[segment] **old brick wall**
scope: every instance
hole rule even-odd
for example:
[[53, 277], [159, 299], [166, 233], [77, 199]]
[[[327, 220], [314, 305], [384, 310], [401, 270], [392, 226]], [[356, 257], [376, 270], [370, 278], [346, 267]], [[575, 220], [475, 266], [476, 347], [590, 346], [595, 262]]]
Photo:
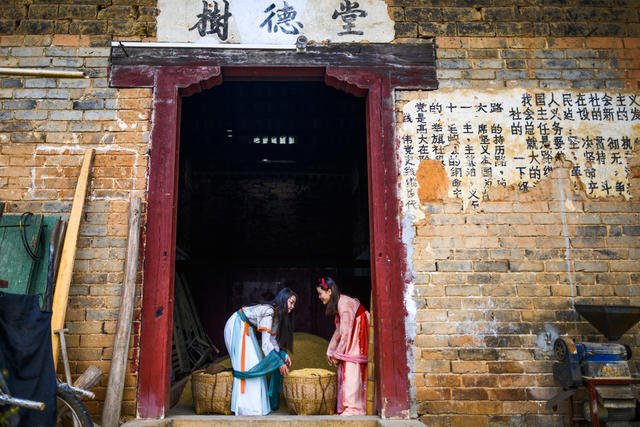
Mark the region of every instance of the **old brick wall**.
[[[608, 303], [639, 304], [638, 155], [632, 165], [632, 201], [595, 200], [574, 192], [567, 183], [567, 170], [559, 166], [550, 181], [526, 194], [510, 190], [477, 211], [460, 211], [458, 205], [448, 200], [426, 205], [427, 218], [415, 226], [412, 266], [416, 331], [412, 372], [416, 415], [427, 424], [496, 425], [545, 425], [562, 422], [543, 408], [544, 401], [555, 391], [550, 373], [551, 356], [538, 345], [548, 327], [562, 333], [598, 335], [571, 311], [567, 283], [573, 281], [577, 295]], [[156, 0], [4, 0], [0, 6], [0, 67], [45, 67], [85, 71], [88, 79], [68, 79], [4, 76], [0, 80], [0, 200], [9, 202], [7, 211], [68, 215], [84, 147], [94, 147], [96, 154], [79, 243], [67, 319], [71, 334], [68, 339], [73, 375], [79, 375], [90, 363], [108, 371], [124, 267], [128, 197], [134, 191], [145, 197], [151, 113], [151, 90], [108, 88], [109, 44], [110, 40], [153, 40], [155, 33]], [[396, 42], [421, 43], [436, 39], [440, 88], [559, 88], [639, 91], [640, 5], [637, 0], [387, 0], [396, 27]], [[134, 416], [139, 315], [136, 311], [123, 414]], [[106, 377], [96, 390], [98, 399], [87, 404], [98, 421]], [[623, 341], [638, 350], [640, 340], [637, 333], [628, 333]], [[399, 111], [405, 101], [401, 92], [396, 94]]]
[[[460, 205], [449, 199], [423, 205], [427, 218], [413, 225], [412, 253], [413, 299], [416, 304], [413, 379], [417, 415], [426, 425], [565, 425], [568, 405], [561, 405], [557, 413], [544, 409], [545, 402], [557, 392], [551, 373], [553, 360], [548, 338], [563, 333], [577, 339], [604, 340], [572, 310], [572, 301], [602, 304], [639, 305], [640, 277], [640, 202], [640, 152], [636, 145], [631, 167], [631, 202], [620, 199], [593, 199], [569, 185], [570, 162], [557, 161], [552, 176], [527, 194], [507, 188], [476, 209], [460, 210]], [[486, 1], [390, 0], [399, 42], [419, 42], [435, 37], [439, 86], [443, 88], [499, 89], [518, 88], [601, 90], [636, 94], [640, 88], [640, 32], [637, 1]], [[637, 326], [621, 339], [637, 351], [640, 345]], [[396, 92], [399, 124], [403, 105], [409, 100], [409, 92]], [[637, 373], [637, 355], [631, 364]]]
[[[0, 67], [36, 68], [83, 71], [88, 78], [27, 77], [12, 75], [0, 75], [0, 200], [8, 202], [6, 212], [14, 213], [28, 212], [68, 216], [84, 150], [90, 147], [95, 150], [89, 190], [82, 221], [66, 320], [70, 333], [67, 340], [72, 376], [80, 375], [89, 365], [97, 365], [106, 375], [95, 390], [97, 399], [85, 402], [95, 421], [100, 420], [120, 299], [127, 239], [128, 199], [135, 192], [145, 200], [152, 90], [109, 88], [107, 81], [111, 39], [142, 41], [155, 34], [155, 1], [147, 0], [35, 1], [7, 0], [0, 5]], [[137, 301], [124, 395], [123, 416], [134, 416], [135, 406], [140, 301]]]

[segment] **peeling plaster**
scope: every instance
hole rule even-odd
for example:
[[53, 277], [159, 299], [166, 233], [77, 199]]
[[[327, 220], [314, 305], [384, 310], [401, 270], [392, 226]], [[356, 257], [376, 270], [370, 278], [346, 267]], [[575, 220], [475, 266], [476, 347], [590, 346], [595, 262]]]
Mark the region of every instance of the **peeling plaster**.
[[542, 351], [547, 353], [553, 351], [554, 342], [560, 335], [557, 329], [553, 325], [549, 324], [544, 325], [545, 330], [537, 334], [536, 339], [536, 344]]
[[413, 379], [415, 357], [414, 342], [416, 334], [415, 318], [417, 311], [417, 307], [414, 298], [414, 280], [412, 258], [413, 260], [413, 241], [415, 237], [415, 230], [413, 226], [413, 219], [411, 215], [401, 217], [402, 237], [402, 242], [406, 249], [406, 266], [405, 277], [406, 287], [404, 295], [404, 303], [407, 313], [405, 320], [405, 331], [409, 344], [407, 347], [407, 362], [409, 369], [410, 399], [410, 416], [413, 418], [417, 417], [416, 390]]

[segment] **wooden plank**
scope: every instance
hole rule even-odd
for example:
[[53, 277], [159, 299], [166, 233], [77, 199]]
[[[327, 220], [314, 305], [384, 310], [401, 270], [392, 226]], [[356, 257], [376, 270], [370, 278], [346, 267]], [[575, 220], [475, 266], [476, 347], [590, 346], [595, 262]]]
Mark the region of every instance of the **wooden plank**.
[[126, 54], [121, 47], [111, 47], [111, 61], [113, 66], [126, 65], [137, 65], [160, 66], [174, 65], [259, 66], [294, 66], [299, 67], [336, 65], [358, 67], [387, 67], [396, 68], [426, 65], [435, 67], [435, 48], [433, 43], [407, 44], [346, 44], [314, 45], [308, 46], [305, 53], [298, 53], [292, 50], [279, 51], [254, 49], [225, 49], [182, 47], [126, 47]]
[[[34, 268], [35, 262], [29, 255], [24, 246], [21, 235], [22, 231], [19, 225], [21, 220], [21, 215], [4, 215], [0, 223], [0, 269], [3, 279], [8, 281], [8, 288], [2, 290], [10, 293], [27, 294], [30, 282], [35, 270]], [[25, 221], [24, 231], [26, 232], [27, 242], [34, 251], [39, 255], [40, 239], [43, 219], [43, 215], [34, 215]]]
[[107, 427], [116, 427], [120, 425], [120, 415], [126, 367], [135, 299], [135, 289], [138, 264], [141, 203], [139, 196], [132, 196], [130, 202], [128, 241], [124, 281], [121, 294], [121, 301], [113, 350], [112, 362], [110, 368], [109, 376], [102, 417], [102, 426]]
[[59, 347], [59, 336], [52, 331], [63, 329], [66, 312], [75, 256], [80, 223], [83, 211], [88, 185], [90, 171], [93, 158], [94, 150], [89, 147], [85, 152], [76, 188], [67, 230], [63, 247], [56, 283], [52, 307], [52, 318], [51, 322], [52, 340], [52, 346], [54, 362], [54, 366], [57, 366], [57, 362]]

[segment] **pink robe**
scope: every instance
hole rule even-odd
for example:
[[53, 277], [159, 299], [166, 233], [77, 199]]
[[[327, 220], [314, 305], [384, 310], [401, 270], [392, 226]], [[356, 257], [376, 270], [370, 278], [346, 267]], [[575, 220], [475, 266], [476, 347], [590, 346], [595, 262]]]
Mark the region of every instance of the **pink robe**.
[[341, 415], [366, 415], [367, 356], [368, 352], [369, 314], [360, 304], [358, 300], [341, 294], [338, 303], [338, 313], [335, 317], [336, 329], [332, 337], [327, 350], [327, 355], [339, 360], [338, 375], [337, 413]]

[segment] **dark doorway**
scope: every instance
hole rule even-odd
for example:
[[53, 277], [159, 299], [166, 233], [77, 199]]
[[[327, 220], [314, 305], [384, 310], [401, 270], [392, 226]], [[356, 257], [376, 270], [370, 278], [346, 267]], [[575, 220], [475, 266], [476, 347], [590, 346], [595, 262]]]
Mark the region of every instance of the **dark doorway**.
[[328, 339], [334, 328], [332, 319], [328, 319], [312, 285], [320, 275], [332, 275], [346, 294], [356, 297], [369, 309], [371, 286], [369, 243], [369, 215], [365, 100], [327, 86], [322, 82], [226, 81], [222, 85], [182, 99], [180, 139], [176, 269], [185, 275], [205, 330], [218, 348], [224, 352], [223, 329], [227, 318], [242, 305], [271, 299], [281, 287], [290, 287], [300, 295], [296, 312], [296, 331], [313, 333]]

